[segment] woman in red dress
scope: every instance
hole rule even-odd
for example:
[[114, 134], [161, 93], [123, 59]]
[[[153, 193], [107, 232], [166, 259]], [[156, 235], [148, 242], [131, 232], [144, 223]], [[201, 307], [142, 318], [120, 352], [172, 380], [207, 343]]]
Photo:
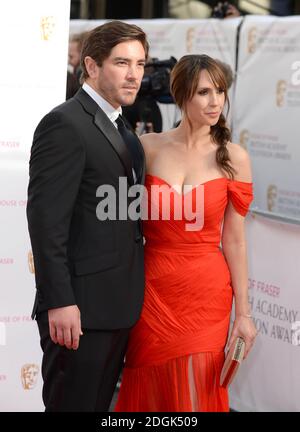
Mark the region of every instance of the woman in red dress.
[[[138, 323], [132, 328], [116, 411], [229, 411], [228, 391], [219, 384], [221, 370], [224, 362], [224, 351], [228, 336], [233, 295], [235, 302], [235, 319], [228, 343], [229, 347], [238, 335], [246, 340], [246, 357], [256, 337], [256, 329], [251, 319], [247, 288], [248, 283], [244, 217], [253, 198], [251, 171], [248, 154], [243, 148], [230, 142], [230, 132], [226, 125], [223, 109], [228, 101], [225, 77], [219, 65], [211, 58], [205, 55], [189, 55], [183, 57], [174, 67], [171, 78], [171, 90], [175, 101], [182, 111], [182, 120], [178, 128], [158, 134], [152, 133], [140, 137], [146, 153], [147, 168], [146, 185], [147, 190], [148, 220], [144, 220], [146, 282], [144, 306]], [[187, 202], [195, 208], [194, 217], [195, 226], [191, 229], [192, 219], [185, 216], [178, 218], [178, 206], [187, 207]], [[170, 207], [169, 217], [165, 217], [165, 205], [168, 198]]]

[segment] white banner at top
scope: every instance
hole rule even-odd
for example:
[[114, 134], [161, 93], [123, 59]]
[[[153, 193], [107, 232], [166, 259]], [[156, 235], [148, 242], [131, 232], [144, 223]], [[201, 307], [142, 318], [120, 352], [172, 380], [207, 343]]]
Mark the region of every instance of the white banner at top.
[[[236, 50], [236, 30], [242, 18], [234, 18], [236, 19], [225, 20], [211, 19], [207, 20], [203, 19], [187, 20], [165, 19], [139, 20], [126, 20], [126, 22], [138, 25], [146, 32], [150, 47], [150, 57], [155, 57], [161, 59], [165, 59], [173, 56], [178, 59], [182, 56], [188, 54], [206, 54], [224, 61], [234, 67]], [[71, 20], [70, 25], [70, 35], [90, 30], [104, 23], [104, 20]]]

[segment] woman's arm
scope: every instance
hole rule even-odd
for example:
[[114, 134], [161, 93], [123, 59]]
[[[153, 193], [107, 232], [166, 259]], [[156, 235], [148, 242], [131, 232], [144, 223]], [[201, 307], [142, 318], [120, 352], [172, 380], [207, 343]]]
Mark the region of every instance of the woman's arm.
[[244, 217], [237, 213], [230, 201], [229, 201], [225, 214], [222, 238], [222, 244], [223, 252], [229, 267], [235, 300], [235, 311], [236, 315], [246, 315], [251, 313], [248, 301], [248, 279], [247, 256], [244, 221]]
[[[238, 335], [244, 337], [246, 344], [245, 357], [246, 357], [254, 341], [256, 334], [256, 330], [251, 318], [251, 309], [248, 300], [248, 278], [247, 255], [244, 221], [244, 217], [237, 212], [230, 200], [225, 212], [222, 236], [222, 247], [230, 272], [235, 301], [235, 321], [229, 341], [229, 347]], [[230, 144], [229, 147], [230, 156], [233, 166], [236, 171], [235, 180], [246, 182], [252, 182], [250, 159], [246, 151], [236, 144]]]

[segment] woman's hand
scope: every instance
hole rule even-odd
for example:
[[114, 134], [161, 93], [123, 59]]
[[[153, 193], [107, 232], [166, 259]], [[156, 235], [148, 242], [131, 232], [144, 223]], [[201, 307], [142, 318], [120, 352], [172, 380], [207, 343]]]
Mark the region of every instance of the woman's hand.
[[228, 345], [229, 349], [236, 339], [238, 337], [242, 337], [246, 343], [245, 350], [244, 359], [246, 358], [249, 352], [252, 347], [255, 340], [256, 334], [257, 336], [257, 331], [253, 322], [251, 318], [244, 315], [237, 315], [235, 319], [234, 323], [229, 340]]

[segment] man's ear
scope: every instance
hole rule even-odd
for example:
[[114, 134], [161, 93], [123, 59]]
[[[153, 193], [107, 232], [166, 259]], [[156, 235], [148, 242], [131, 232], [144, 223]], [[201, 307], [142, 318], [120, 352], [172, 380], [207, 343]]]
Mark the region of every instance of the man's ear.
[[90, 78], [94, 79], [98, 77], [99, 67], [96, 62], [92, 57], [88, 56], [87, 55], [84, 59], [85, 66], [87, 71]]

